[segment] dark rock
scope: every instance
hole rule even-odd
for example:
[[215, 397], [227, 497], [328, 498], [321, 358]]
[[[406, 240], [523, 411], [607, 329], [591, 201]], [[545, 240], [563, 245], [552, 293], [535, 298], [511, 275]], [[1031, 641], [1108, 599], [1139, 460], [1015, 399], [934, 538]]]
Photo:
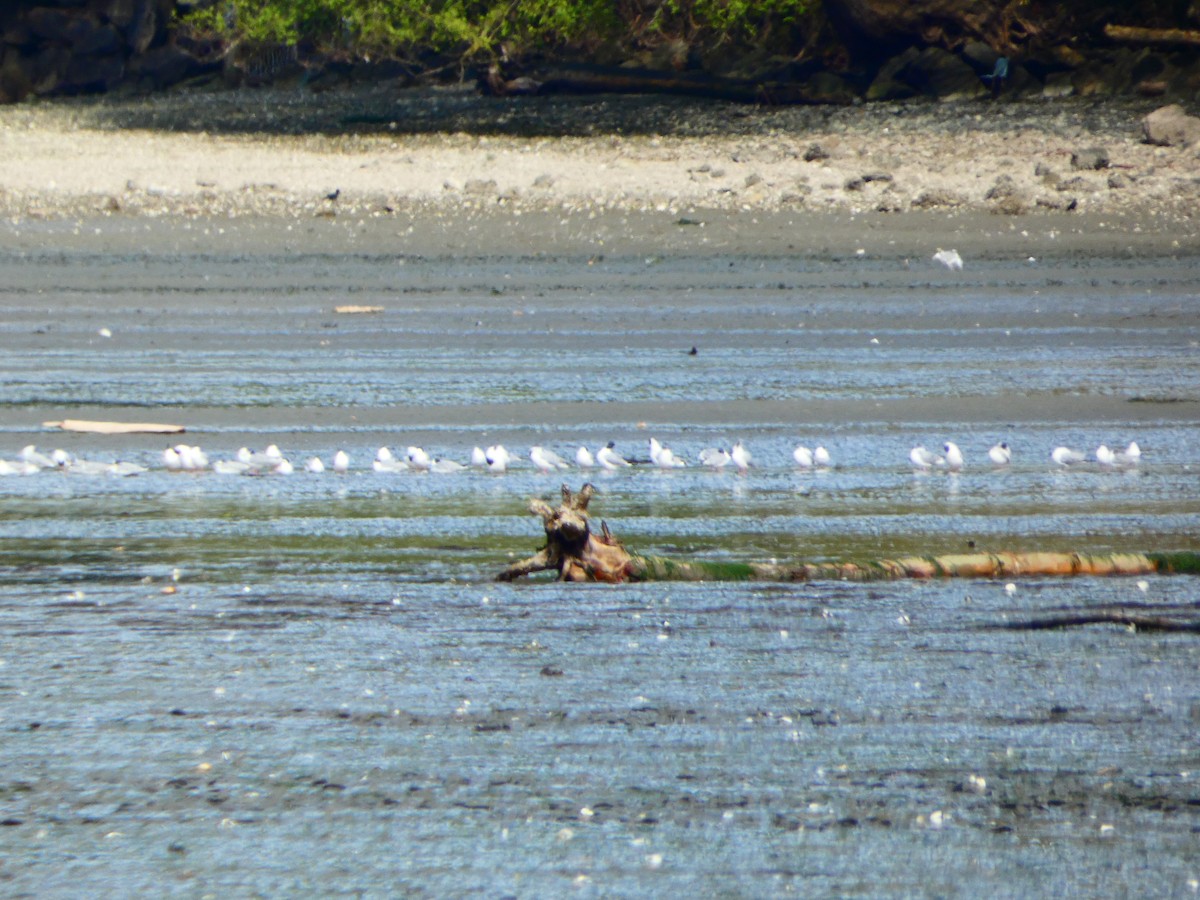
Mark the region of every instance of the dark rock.
[[1186, 146], [1200, 141], [1200, 118], [1188, 115], [1180, 105], [1171, 105], [1157, 109], [1146, 116], [1142, 122], [1144, 142], [1163, 146]]
[[854, 177], [847, 180], [844, 185], [845, 190], [851, 192], [856, 192], [864, 190], [865, 186], [865, 181], [860, 177]]
[[112, 24], [102, 24], [91, 18], [78, 18], [69, 29], [71, 36], [71, 50], [78, 55], [108, 55], [121, 53], [125, 47], [121, 33]]
[[1112, 190], [1127, 188], [1131, 183], [1130, 179], [1122, 173], [1114, 172], [1108, 176], [1107, 185]]
[[875, 102], [908, 99], [918, 94], [917, 88], [900, 77], [900, 72], [906, 67], [914, 63], [920, 54], [915, 47], [910, 47], [902, 53], [888, 60], [880, 69], [865, 94], [866, 100]]
[[105, 1], [92, 4], [102, 16], [118, 28], [123, 30], [129, 27], [133, 22], [137, 5], [135, 0], [103, 0]]
[[1099, 170], [1109, 167], [1109, 157], [1107, 151], [1103, 148], [1094, 147], [1077, 150], [1072, 153], [1070, 162], [1073, 169], [1080, 170]]
[[29, 11], [24, 22], [35, 40], [52, 41], [66, 43], [70, 43], [69, 32], [75, 17], [65, 10], [41, 6], [36, 6]]
[[123, 55], [96, 56], [83, 56], [72, 56], [57, 89], [65, 93], [81, 93], [106, 91], [116, 86], [125, 75], [125, 59]]
[[1011, 176], [1004, 174], [998, 176], [992, 187], [988, 191], [985, 196], [985, 200], [1001, 200], [1014, 196], [1018, 191], [1014, 181]]
[[134, 60], [130, 67], [131, 73], [139, 77], [150, 87], [157, 89], [178, 83], [192, 77], [219, 69], [221, 62], [205, 62], [197, 59], [173, 43], [169, 43], [149, 51]]
[[826, 151], [817, 143], [811, 143], [803, 155], [803, 159], [808, 162], [822, 161], [830, 158], [830, 154]]
[[942, 99], [968, 99], [984, 96], [986, 89], [974, 69], [956, 55], [936, 47], [928, 47], [918, 52], [913, 47], [886, 63], [867, 92], [867, 100], [900, 99], [905, 86], [915, 93]]
[[993, 72], [1000, 55], [993, 47], [981, 41], [976, 40], [965, 43], [960, 52], [964, 61], [973, 68], [977, 75], [981, 76]]
[[151, 46], [164, 22], [161, 17], [157, 0], [134, 0], [132, 15], [129, 23], [125, 28], [125, 39], [132, 53], [138, 55], [145, 53]]
[[878, 182], [892, 182], [894, 179], [891, 174], [884, 172], [873, 172], [869, 173], [866, 173], [862, 176], [862, 180], [867, 183]]

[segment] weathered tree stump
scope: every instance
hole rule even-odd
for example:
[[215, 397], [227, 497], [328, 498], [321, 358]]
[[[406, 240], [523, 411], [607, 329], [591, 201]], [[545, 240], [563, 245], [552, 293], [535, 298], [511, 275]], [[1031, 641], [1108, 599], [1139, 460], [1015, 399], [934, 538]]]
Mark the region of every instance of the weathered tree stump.
[[537, 497], [529, 502], [529, 511], [543, 519], [547, 540], [546, 546], [533, 556], [512, 565], [497, 576], [497, 580], [508, 581], [540, 571], [557, 570], [561, 581], [578, 582], [620, 582], [630, 579], [632, 572], [632, 558], [612, 536], [605, 523], [601, 522], [601, 533], [598, 537], [590, 528], [587, 506], [595, 491], [594, 486], [587, 482], [576, 494], [566, 485], [561, 486], [562, 502], [556, 509]]

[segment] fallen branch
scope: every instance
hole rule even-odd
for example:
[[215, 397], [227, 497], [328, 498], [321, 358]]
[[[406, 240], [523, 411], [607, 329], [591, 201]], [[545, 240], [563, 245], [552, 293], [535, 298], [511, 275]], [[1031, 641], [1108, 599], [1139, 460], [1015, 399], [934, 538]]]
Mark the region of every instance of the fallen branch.
[[1196, 30], [1148, 28], [1144, 27], [1107, 24], [1104, 29], [1105, 35], [1112, 40], [1131, 43], [1183, 44], [1187, 45], [1200, 46], [1200, 31]]
[[67, 419], [60, 421], [43, 422], [43, 426], [49, 428], [58, 428], [65, 431], [104, 434], [150, 433], [155, 434], [175, 434], [185, 432], [185, 427], [181, 425], [149, 423], [125, 423], [119, 422]]

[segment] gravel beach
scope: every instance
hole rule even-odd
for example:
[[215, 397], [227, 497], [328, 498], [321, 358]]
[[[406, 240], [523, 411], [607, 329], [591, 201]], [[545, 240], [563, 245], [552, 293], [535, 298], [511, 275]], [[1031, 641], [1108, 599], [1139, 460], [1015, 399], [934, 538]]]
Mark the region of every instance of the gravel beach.
[[686, 218], [702, 211], [900, 216], [911, 214], [996, 216], [996, 229], [1026, 219], [1102, 217], [1119, 230], [1193, 242], [1200, 231], [1200, 155], [1195, 147], [1157, 147], [1142, 142], [1141, 119], [1159, 104], [1151, 100], [1048, 99], [1006, 102], [868, 104], [848, 107], [764, 107], [635, 95], [500, 99], [481, 97], [467, 87], [406, 89], [376, 85], [320, 95], [299, 88], [83, 98], [0, 107], [0, 213], [10, 221], [121, 216], [340, 218], [373, 219], [435, 215], [662, 213]]

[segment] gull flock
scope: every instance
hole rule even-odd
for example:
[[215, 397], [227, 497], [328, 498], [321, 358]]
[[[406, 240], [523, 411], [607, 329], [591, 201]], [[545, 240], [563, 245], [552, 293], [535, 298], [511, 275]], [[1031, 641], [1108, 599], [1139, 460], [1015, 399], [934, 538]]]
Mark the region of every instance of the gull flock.
[[[379, 474], [408, 472], [446, 475], [472, 470], [498, 474], [530, 466], [541, 473], [552, 474], [575, 468], [584, 471], [620, 472], [636, 467], [672, 470], [692, 466], [715, 471], [726, 470], [744, 474], [760, 465], [741, 439], [729, 446], [703, 448], [692, 463], [655, 438], [649, 438], [647, 458], [625, 458], [611, 441], [594, 451], [582, 445], [573, 454], [574, 463], [543, 445], [533, 445], [525, 456], [511, 452], [501, 444], [473, 448], [467, 463], [432, 455], [418, 446], [409, 446], [402, 452], [380, 446], [370, 463], [369, 470]], [[306, 473], [344, 475], [367, 467], [355, 464], [347, 450], [338, 450], [327, 462], [315, 455], [297, 466], [274, 443], [257, 452], [243, 446], [230, 458], [211, 459], [200, 447], [180, 443], [163, 449], [159, 458], [165, 471], [250, 476], [292, 475], [299, 469]], [[33, 475], [47, 470], [82, 475], [133, 476], [150, 471], [150, 467], [126, 461], [105, 462], [83, 459], [59, 448], [47, 454], [30, 445], [22, 449], [15, 460], [0, 459], [0, 476]], [[1091, 455], [1066, 446], [1055, 447], [1048, 457], [1054, 469], [1086, 468], [1090, 460], [1100, 470], [1134, 470], [1141, 462], [1142, 452], [1136, 440], [1119, 450], [1100, 444]], [[937, 451], [918, 444], [909, 451], [907, 462], [915, 473], [939, 471], [955, 474], [968, 467], [966, 456], [956, 442], [946, 440]], [[809, 447], [801, 444], [792, 449], [790, 463], [800, 470], [826, 470], [835, 467], [832, 456], [824, 446]], [[988, 467], [1001, 470], [1011, 464], [1014, 452], [1007, 442], [996, 443], [985, 452]]]

